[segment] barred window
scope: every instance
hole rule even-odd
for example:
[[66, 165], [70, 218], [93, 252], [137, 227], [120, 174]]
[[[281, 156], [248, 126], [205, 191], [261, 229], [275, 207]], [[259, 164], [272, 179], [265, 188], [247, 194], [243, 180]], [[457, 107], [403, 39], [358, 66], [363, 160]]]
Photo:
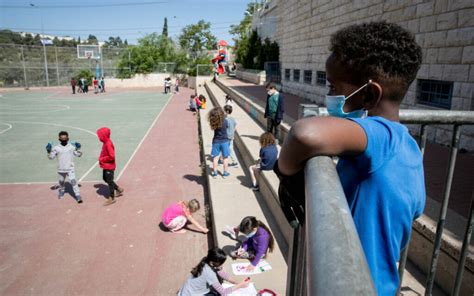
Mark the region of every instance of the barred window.
[[451, 103], [453, 86], [453, 82], [432, 80], [418, 79], [417, 84], [417, 103], [431, 106], [446, 109], [451, 109]]
[[312, 80], [312, 71], [310, 70], [305, 70], [304, 73], [304, 82], [308, 84], [311, 84]]
[[317, 85], [327, 86], [326, 85], [326, 72], [322, 71], [317, 71], [317, 75], [316, 80]]
[[285, 80], [290, 80], [291, 70], [289, 69], [285, 69]]
[[300, 78], [300, 70], [294, 69], [293, 72], [293, 81], [298, 82], [299, 82]]

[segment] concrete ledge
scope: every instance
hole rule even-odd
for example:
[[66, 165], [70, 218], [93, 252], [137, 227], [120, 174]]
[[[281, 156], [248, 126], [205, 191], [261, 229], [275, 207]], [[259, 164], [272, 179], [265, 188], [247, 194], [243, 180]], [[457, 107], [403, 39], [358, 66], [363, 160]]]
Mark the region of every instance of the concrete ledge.
[[260, 71], [259, 70], [255, 70], [237, 69], [236, 72], [236, 77], [243, 80], [254, 83], [258, 85], [262, 85], [265, 83], [266, 79], [266, 73], [264, 70]]

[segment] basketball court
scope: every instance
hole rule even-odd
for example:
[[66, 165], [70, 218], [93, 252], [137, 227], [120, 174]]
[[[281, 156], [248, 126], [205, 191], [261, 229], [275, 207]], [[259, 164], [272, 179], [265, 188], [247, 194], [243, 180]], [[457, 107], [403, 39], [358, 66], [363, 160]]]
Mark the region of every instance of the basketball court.
[[[130, 89], [118, 91], [109, 88], [105, 94], [70, 94], [70, 88], [3, 92], [0, 101], [0, 168], [0, 210], [2, 218], [0, 222], [0, 295], [174, 295], [189, 275], [189, 271], [208, 250], [207, 235], [191, 231], [184, 235], [174, 235], [159, 228], [161, 213], [165, 207], [176, 201], [197, 198], [201, 203], [201, 209], [195, 218], [205, 226], [204, 180], [201, 174], [198, 133], [196, 117], [184, 109], [191, 91], [183, 89], [179, 95], [165, 95], [158, 89]], [[56, 142], [60, 130], [69, 131], [71, 141], [81, 142], [84, 155], [75, 161], [83, 203], [78, 205], [69, 193], [58, 201], [56, 187], [56, 161], [50, 161], [46, 156], [45, 145], [50, 141]], [[101, 178], [101, 171], [96, 162], [102, 146], [94, 132], [101, 126], [111, 127], [117, 162], [116, 180], [126, 191], [113, 205], [103, 206], [108, 190]]]

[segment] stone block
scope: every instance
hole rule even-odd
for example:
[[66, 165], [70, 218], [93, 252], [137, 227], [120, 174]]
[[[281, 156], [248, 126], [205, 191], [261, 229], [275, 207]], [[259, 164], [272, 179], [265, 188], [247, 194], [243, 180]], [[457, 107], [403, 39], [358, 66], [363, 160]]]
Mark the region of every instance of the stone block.
[[440, 48], [438, 52], [438, 57], [437, 62], [440, 63], [447, 63], [445, 64], [454, 63], [460, 63], [462, 58], [463, 48], [461, 47], [447, 47], [445, 48]]
[[426, 64], [422, 64], [417, 74], [417, 77], [422, 78], [427, 78], [429, 77], [430, 65]]
[[464, 47], [462, 55], [462, 63], [465, 64], [473, 64], [474, 62], [474, 45], [472, 46], [468, 46]]
[[420, 32], [419, 23], [419, 19], [416, 19], [408, 21], [407, 26], [408, 30], [415, 34]]
[[472, 9], [464, 9], [459, 11], [458, 14], [458, 27], [465, 27], [474, 26], [474, 8], [470, 8]]
[[466, 97], [463, 101], [463, 110], [468, 111], [474, 111], [474, 104], [473, 100], [474, 100], [473, 98], [466, 99]]
[[460, 28], [462, 29], [457, 29], [451, 30], [447, 32], [446, 41], [446, 45], [449, 46], [459, 46], [472, 45], [474, 38], [474, 30], [471, 28]]
[[453, 89], [452, 96], [461, 96], [461, 91], [462, 83], [458, 82], [454, 82], [453, 85]]
[[433, 64], [437, 62], [438, 58], [438, 53], [439, 49], [437, 48], [429, 48], [423, 50], [424, 54], [423, 62], [426, 63]]
[[436, 16], [426, 16], [428, 17], [423, 17], [419, 19], [420, 27], [420, 32], [430, 32], [435, 31], [436, 27]]
[[474, 65], [470, 65], [469, 76], [469, 82], [474, 82]]
[[421, 17], [425, 16], [432, 15], [434, 11], [434, 1], [430, 1], [430, 2], [418, 4], [416, 8], [416, 15], [417, 17]]
[[474, 151], [474, 137], [470, 137], [468, 136], [462, 135], [460, 139], [460, 148], [466, 149], [466, 150], [470, 151]]
[[433, 64], [429, 66], [429, 77], [427, 78], [433, 79], [437, 79], [441, 80], [443, 78], [443, 74], [445, 65], [435, 64]]
[[446, 38], [447, 32], [445, 31], [440, 31], [436, 32], [426, 33], [424, 36], [424, 41], [423, 46], [428, 48], [431, 47], [444, 47], [446, 44]]
[[468, 99], [472, 100], [473, 99], [474, 91], [474, 83], [462, 83], [461, 85], [460, 96], [464, 98], [464, 99]]
[[469, 69], [469, 65], [445, 65], [443, 71], [443, 77], [442, 75], [443, 80], [453, 81], [457, 81], [461, 82], [468, 81]]
[[416, 6], [412, 5], [414, 6], [409, 6], [404, 8], [403, 11], [403, 20], [410, 20], [416, 18], [416, 16], [417, 6]]
[[459, 97], [453, 97], [451, 101], [451, 110], [463, 110], [463, 98]]
[[443, 30], [456, 28], [457, 24], [457, 20], [458, 16], [457, 12], [451, 12], [449, 13], [441, 14], [437, 16], [436, 25], [436, 29], [439, 30]]
[[442, 13], [448, 11], [448, 8], [449, 0], [436, 0], [435, 3], [434, 12], [437, 14]]
[[473, 3], [472, 0], [451, 0], [447, 2], [449, 2], [448, 9], [451, 10], [456, 10], [468, 8], [472, 8], [473, 7]]

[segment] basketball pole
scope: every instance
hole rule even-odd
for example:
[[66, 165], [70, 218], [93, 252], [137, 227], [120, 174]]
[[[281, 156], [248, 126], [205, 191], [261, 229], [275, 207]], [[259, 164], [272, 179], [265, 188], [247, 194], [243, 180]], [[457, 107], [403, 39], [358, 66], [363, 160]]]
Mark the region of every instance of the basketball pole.
[[[101, 76], [104, 77], [105, 77], [105, 73], [103, 65], [103, 58], [101, 46], [99, 43], [98, 47], [99, 45], [99, 54], [100, 58], [101, 72]], [[99, 80], [99, 77], [98, 78]]]

